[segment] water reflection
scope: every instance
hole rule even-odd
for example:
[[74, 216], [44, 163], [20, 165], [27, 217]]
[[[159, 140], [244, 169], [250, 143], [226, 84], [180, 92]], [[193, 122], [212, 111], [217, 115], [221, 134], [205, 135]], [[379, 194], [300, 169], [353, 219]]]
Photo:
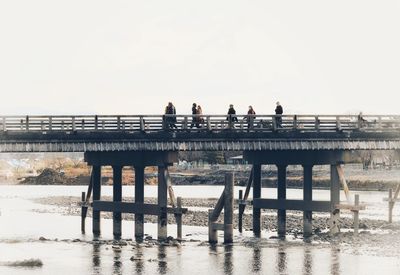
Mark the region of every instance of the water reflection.
[[121, 250], [119, 249], [114, 249], [113, 251], [114, 255], [113, 260], [113, 274], [115, 275], [122, 274], [122, 267], [121, 254]]
[[93, 270], [94, 274], [101, 274], [101, 270], [100, 266], [101, 264], [100, 251], [100, 244], [96, 243], [93, 243], [93, 247], [92, 260]]
[[233, 246], [231, 245], [225, 245], [224, 248], [224, 273], [227, 274], [232, 274], [233, 272], [234, 267], [232, 259], [233, 255]]
[[158, 270], [159, 274], [167, 274], [168, 269], [167, 265], [166, 252], [166, 247], [162, 245], [159, 245], [158, 248]]
[[340, 273], [340, 254], [339, 256], [340, 249], [336, 246], [332, 246], [331, 251], [331, 275], [339, 275]]
[[309, 245], [306, 245], [304, 248], [304, 253], [303, 270], [303, 274], [306, 275], [311, 275], [312, 273], [313, 258], [312, 255], [311, 250]]
[[143, 253], [143, 249], [141, 246], [137, 246], [136, 248], [136, 252], [134, 258], [134, 263], [135, 267], [134, 269], [137, 275], [138, 274], [145, 274], [144, 267]]
[[254, 273], [259, 273], [261, 270], [262, 255], [261, 251], [262, 251], [260, 247], [259, 246], [255, 246], [253, 249], [253, 255], [252, 262], [251, 266], [253, 274]]
[[286, 244], [282, 242], [280, 242], [278, 249], [277, 270], [278, 268], [279, 274], [286, 274], [287, 270], [287, 255], [285, 249], [286, 251]]

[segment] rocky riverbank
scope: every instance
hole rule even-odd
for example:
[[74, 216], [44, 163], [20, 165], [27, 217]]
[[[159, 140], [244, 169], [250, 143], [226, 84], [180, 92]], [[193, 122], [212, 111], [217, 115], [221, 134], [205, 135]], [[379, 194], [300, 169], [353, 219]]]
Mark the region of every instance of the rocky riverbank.
[[[216, 170], [210, 169], [184, 170], [173, 168], [170, 174], [173, 185], [223, 185], [226, 172], [235, 172], [235, 185], [244, 186], [247, 184], [250, 173], [250, 169], [226, 170], [220, 169]], [[348, 186], [352, 190], [374, 190], [381, 191], [396, 187], [400, 182], [400, 170], [371, 170], [367, 171], [360, 169], [349, 168], [345, 169]], [[37, 176], [24, 178], [20, 183], [26, 185], [88, 185], [91, 176], [83, 174], [73, 177], [67, 176], [63, 173], [50, 169], [45, 169]], [[319, 168], [314, 170], [313, 177], [313, 188], [318, 189], [329, 189], [330, 185], [329, 170]], [[302, 169], [289, 169], [287, 172], [287, 186], [290, 188], [303, 188]], [[277, 173], [275, 169], [262, 170], [262, 187], [277, 187]], [[157, 184], [157, 173], [153, 170], [148, 171], [145, 175], [145, 183], [149, 185], [153, 185]], [[134, 184], [134, 172], [130, 169], [126, 169], [123, 179], [123, 183], [127, 185]], [[102, 180], [103, 184], [109, 185], [112, 184], [112, 172], [105, 170]]]
[[[182, 199], [183, 207], [196, 209], [194, 210], [189, 210], [187, 214], [183, 215], [183, 224], [194, 226], [208, 226], [208, 210], [215, 207], [217, 199], [197, 199], [193, 198], [189, 199]], [[40, 198], [33, 200], [37, 203], [48, 205], [57, 206], [50, 211], [52, 211], [66, 215], [72, 215], [79, 216], [81, 212], [80, 204], [80, 197], [64, 196], [59, 197]], [[298, 211], [290, 211], [287, 216], [287, 230], [289, 234], [302, 235], [302, 212]], [[360, 228], [364, 230], [400, 229], [400, 223], [396, 223], [390, 224], [382, 220], [362, 219], [360, 222]], [[270, 210], [263, 210], [262, 217], [263, 228], [269, 231], [276, 231], [276, 211]], [[326, 215], [313, 215], [313, 232], [318, 233], [328, 230], [329, 226], [329, 217]], [[251, 230], [252, 226], [252, 213], [251, 215], [252, 206], [247, 206], [243, 219], [243, 226], [244, 230]], [[351, 229], [353, 225], [353, 219], [349, 217], [341, 217], [339, 226], [343, 229]], [[157, 223], [157, 216], [145, 216], [145, 223]], [[145, 198], [145, 203], [156, 204], [156, 198]], [[133, 214], [123, 214], [122, 218], [126, 220], [133, 220]], [[102, 217], [108, 219], [112, 219], [112, 213], [103, 212]], [[168, 224], [174, 224], [175, 220], [173, 215], [168, 215]], [[234, 215], [234, 229], [238, 224], [237, 215]], [[112, 200], [112, 197], [104, 197], [103, 200]], [[91, 217], [91, 211], [88, 211], [88, 216]], [[235, 201], [235, 210], [237, 210], [237, 204]]]

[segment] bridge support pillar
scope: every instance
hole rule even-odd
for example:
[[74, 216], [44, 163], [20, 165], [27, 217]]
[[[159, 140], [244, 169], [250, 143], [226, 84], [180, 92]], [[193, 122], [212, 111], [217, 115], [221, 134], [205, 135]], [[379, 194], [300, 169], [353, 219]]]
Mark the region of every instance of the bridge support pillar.
[[[254, 164], [253, 167], [253, 199], [261, 198], [261, 164]], [[260, 237], [261, 229], [261, 209], [253, 206], [253, 232], [256, 237]]]
[[[144, 202], [144, 173], [145, 167], [143, 166], [135, 166], [135, 203], [139, 204], [143, 204]], [[144, 235], [144, 215], [142, 214], [135, 214], [135, 237], [136, 241], [143, 241]]]
[[[286, 200], [286, 173], [287, 165], [279, 165], [277, 166], [278, 170], [278, 199], [285, 200]], [[286, 210], [280, 209], [278, 211], [278, 226], [277, 224], [278, 232], [278, 237], [281, 238], [285, 238], [286, 232]]]
[[[99, 165], [95, 165], [97, 166], [93, 166], [92, 173], [93, 173], [92, 177], [93, 181], [93, 200], [100, 200], [101, 196], [101, 166]], [[101, 215], [100, 211], [93, 211], [92, 224], [92, 231], [94, 236], [97, 237], [101, 234], [100, 228], [101, 222], [100, 215]]]
[[340, 182], [338, 172], [336, 168], [336, 164], [332, 164], [330, 169], [331, 175], [330, 197], [331, 201], [331, 205], [330, 224], [330, 232], [331, 234], [335, 234], [339, 232], [340, 230], [338, 222], [339, 222], [340, 214], [340, 210], [335, 206], [340, 203]]
[[167, 181], [166, 183], [167, 178], [168, 166], [158, 166], [158, 205], [160, 210], [158, 217], [158, 239], [159, 241], [163, 241], [167, 239], [167, 222], [168, 224], [167, 215], [168, 194]]
[[[303, 165], [303, 199], [305, 202], [312, 201], [312, 172], [313, 166], [311, 165]], [[312, 234], [312, 211], [303, 211], [303, 237], [306, 238], [310, 237]]]
[[[116, 202], [121, 202], [122, 200], [122, 166], [113, 166], [113, 201]], [[122, 216], [121, 212], [113, 212], [113, 233], [114, 239], [118, 239], [117, 240], [121, 238], [121, 233], [122, 223], [121, 225], [122, 220]]]

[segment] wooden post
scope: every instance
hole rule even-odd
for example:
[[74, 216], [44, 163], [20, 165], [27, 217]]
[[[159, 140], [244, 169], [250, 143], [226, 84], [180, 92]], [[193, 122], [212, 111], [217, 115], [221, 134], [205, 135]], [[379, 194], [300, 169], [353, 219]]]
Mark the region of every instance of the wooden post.
[[167, 193], [168, 193], [166, 180], [167, 178], [167, 169], [169, 169], [165, 166], [159, 166], [158, 169], [158, 203], [160, 214], [159, 212], [158, 221], [158, 239], [159, 241], [163, 241], [167, 239], [167, 208], [168, 198]]
[[[306, 201], [312, 201], [312, 172], [313, 166], [311, 165], [304, 165], [303, 168], [303, 200]], [[303, 211], [303, 237], [306, 238], [312, 235], [312, 211]]]
[[176, 216], [177, 228], [177, 240], [181, 241], [182, 239], [182, 199], [181, 197], [177, 197], [177, 212]]
[[[113, 166], [113, 201], [116, 202], [121, 202], [122, 200], [122, 166]], [[121, 228], [122, 216], [121, 212], [113, 212], [113, 231], [114, 239], [120, 239], [121, 237]]]
[[81, 204], [82, 202], [81, 211], [81, 233], [84, 234], [85, 234], [85, 222], [86, 216], [85, 211], [88, 211], [87, 210], [86, 201], [86, 193], [84, 192], [82, 192], [81, 197]]
[[345, 194], [348, 204], [350, 204], [352, 203], [351, 200], [349, 188], [346, 181], [344, 174], [344, 172], [341, 165], [339, 163], [336, 167], [338, 174], [340, 182], [343, 188], [343, 190]]
[[354, 214], [354, 234], [357, 235], [358, 235], [359, 231], [359, 210], [357, 208], [359, 205], [359, 196], [357, 193], [355, 196], [355, 200], [354, 200], [356, 208], [353, 212]]
[[213, 215], [214, 210], [213, 209], [209, 209], [208, 216], [209, 234], [209, 243], [217, 243], [218, 241], [218, 231], [213, 228], [212, 223], [214, 222]]
[[339, 223], [340, 214], [340, 210], [336, 208], [336, 205], [340, 203], [340, 185], [339, 176], [336, 167], [336, 165], [331, 165], [331, 180], [330, 193], [331, 205], [330, 226], [330, 232], [331, 234], [335, 234], [339, 232], [340, 231], [338, 221]]
[[224, 243], [232, 243], [233, 241], [233, 212], [234, 204], [233, 206], [234, 200], [233, 202], [234, 182], [234, 174], [232, 173], [227, 173], [225, 176], [225, 183], [224, 196], [225, 196], [224, 203]]
[[243, 190], [239, 190], [239, 205], [238, 222], [238, 228], [240, 233], [242, 233], [243, 222], [242, 219], [243, 219], [244, 205], [241, 203], [243, 199]]
[[[93, 166], [92, 172], [93, 174], [93, 201], [100, 200], [101, 194], [101, 166]], [[101, 232], [100, 231], [100, 225], [101, 227], [100, 218], [100, 211], [93, 211], [93, 216], [92, 223], [93, 221], [92, 230], [94, 236], [99, 236]]]
[[[144, 173], [145, 167], [141, 166], [136, 166], [134, 167], [135, 171], [135, 203], [138, 204], [143, 204], [144, 202]], [[136, 241], [142, 241], [144, 236], [144, 215], [142, 214], [135, 214], [135, 237]]]
[[[282, 199], [285, 200], [286, 198], [286, 170], [287, 166], [285, 165], [278, 165], [278, 199]], [[286, 232], [286, 210], [282, 209], [278, 209], [278, 227], [277, 225], [278, 231], [278, 236], [281, 238], [285, 238]]]
[[[253, 167], [253, 200], [256, 199], [261, 198], [261, 164], [254, 164]], [[261, 232], [261, 209], [253, 206], [253, 232], [255, 236], [259, 237]]]
[[389, 196], [388, 201], [389, 211], [388, 222], [391, 223], [392, 223], [392, 216], [394, 204], [393, 195], [393, 190], [391, 187], [389, 190]]

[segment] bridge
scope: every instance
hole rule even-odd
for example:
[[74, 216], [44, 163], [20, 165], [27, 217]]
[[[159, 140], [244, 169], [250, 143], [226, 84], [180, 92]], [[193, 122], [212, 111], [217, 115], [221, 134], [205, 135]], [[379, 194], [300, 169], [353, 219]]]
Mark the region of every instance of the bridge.
[[[100, 211], [113, 211], [113, 229], [115, 238], [121, 237], [121, 213], [135, 213], [135, 236], [138, 241], [144, 236], [144, 215], [158, 215], [158, 239], [163, 240], [167, 238], [167, 213], [173, 213], [177, 217], [183, 213], [180, 206], [177, 210], [171, 182], [167, 168], [177, 162], [179, 151], [242, 151], [246, 160], [253, 166], [242, 202], [247, 201], [252, 187], [253, 223], [253, 232], [258, 237], [261, 232], [261, 209], [278, 209], [278, 235], [283, 238], [286, 233], [286, 210], [303, 210], [303, 233], [305, 237], [312, 234], [312, 211], [331, 213], [331, 232], [338, 232], [338, 226], [340, 195], [340, 186], [344, 179], [340, 164], [361, 161], [356, 152], [368, 150], [400, 150], [400, 116], [396, 115], [258, 115], [254, 116], [242, 115], [154, 115], [114, 116], [8, 116], [0, 117], [0, 153], [37, 152], [83, 152], [87, 163], [92, 167], [92, 175], [85, 201], [88, 202], [93, 192], [93, 209], [92, 230], [95, 236], [100, 235]], [[231, 215], [225, 216], [227, 223], [223, 226], [215, 223], [225, 204], [225, 213], [233, 213], [232, 207], [233, 179], [227, 181], [224, 192], [229, 195], [221, 197], [209, 220], [211, 243], [216, 241], [216, 230], [223, 228], [226, 235], [225, 242], [232, 241], [233, 228]], [[331, 173], [330, 201], [313, 201], [312, 196], [312, 170], [314, 165], [330, 165]], [[286, 176], [287, 166], [293, 164], [302, 165], [304, 169], [303, 200], [286, 200]], [[278, 169], [278, 198], [273, 200], [261, 198], [261, 169], [263, 164], [275, 164]], [[144, 204], [144, 170], [146, 166], [158, 166], [158, 205]], [[135, 170], [135, 203], [122, 203], [122, 166], [133, 166]], [[101, 167], [110, 164], [113, 168], [113, 202], [101, 201]], [[168, 192], [170, 199], [172, 208], [168, 208]], [[242, 206], [239, 215], [245, 210]]]

